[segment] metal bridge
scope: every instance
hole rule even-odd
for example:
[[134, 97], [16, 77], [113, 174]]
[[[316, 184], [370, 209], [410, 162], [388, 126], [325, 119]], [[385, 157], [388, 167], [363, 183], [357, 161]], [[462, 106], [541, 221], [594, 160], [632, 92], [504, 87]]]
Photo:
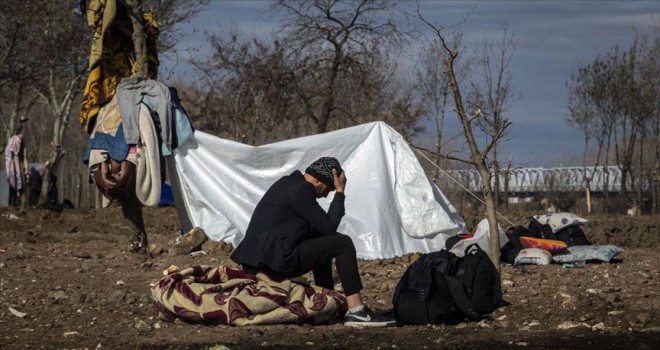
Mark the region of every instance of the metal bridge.
[[[500, 174], [500, 190], [505, 191], [505, 180], [508, 176], [508, 192], [517, 193], [560, 192], [585, 191], [585, 174], [590, 178], [590, 189], [594, 192], [605, 192], [605, 183], [608, 183], [608, 192], [621, 192], [621, 170], [616, 166], [600, 166], [596, 167], [562, 167], [544, 168], [540, 167], [532, 168], [518, 168], [510, 170], [507, 174]], [[482, 190], [482, 182], [477, 170], [448, 170], [447, 173], [456, 180], [473, 191], [478, 192]], [[442, 186], [455, 186], [454, 182], [441, 172], [438, 179], [438, 184]], [[648, 177], [644, 177], [642, 188], [648, 188]], [[630, 177], [627, 181], [627, 189], [632, 189]], [[492, 181], [494, 186], [494, 177]]]

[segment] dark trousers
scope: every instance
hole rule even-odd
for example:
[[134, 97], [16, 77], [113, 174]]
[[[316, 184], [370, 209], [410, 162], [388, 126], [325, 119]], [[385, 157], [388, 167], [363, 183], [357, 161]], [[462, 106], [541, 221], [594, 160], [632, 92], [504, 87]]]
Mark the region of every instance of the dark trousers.
[[33, 206], [38, 204], [39, 197], [41, 188], [39, 187], [31, 187], [29, 190], [29, 199], [28, 201], [29, 205]]
[[250, 267], [244, 266], [245, 272], [252, 273], [261, 270], [274, 279], [289, 278], [294, 278], [310, 271], [312, 271], [314, 275], [315, 284], [324, 288], [330, 289], [334, 289], [334, 280], [332, 274], [332, 259], [335, 258], [337, 271], [345, 293], [347, 296], [357, 293], [363, 289], [360, 278], [357, 264], [356, 251], [353, 243], [349, 236], [338, 233], [334, 235], [322, 236], [303, 241], [298, 247], [299, 254], [298, 267], [293, 273], [280, 273], [264, 267], [257, 269]]
[[17, 190], [10, 185], [11, 186], [8, 186], [9, 191], [8, 204], [10, 206], [19, 206], [20, 204], [20, 198], [21, 194], [19, 190]]

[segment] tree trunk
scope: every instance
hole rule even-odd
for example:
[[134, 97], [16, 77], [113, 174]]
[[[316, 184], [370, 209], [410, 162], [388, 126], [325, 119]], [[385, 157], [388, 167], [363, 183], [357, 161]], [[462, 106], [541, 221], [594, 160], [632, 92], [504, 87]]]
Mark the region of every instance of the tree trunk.
[[494, 176], [493, 193], [493, 197], [496, 211], [499, 206], [500, 202], [500, 170], [499, 163], [497, 160], [497, 144], [493, 148], [493, 168]]
[[591, 199], [590, 184], [590, 180], [591, 180], [589, 176], [585, 176], [586, 196], [586, 198], [587, 212], [590, 213], [592, 212], [591, 205]]
[[50, 158], [48, 160], [44, 172], [42, 187], [38, 203], [38, 206], [42, 207], [48, 204], [58, 204], [53, 202], [59, 201], [58, 196], [53, 196], [58, 193], [57, 186], [57, 171], [60, 164], [59, 164], [63, 156], [61, 145], [61, 138], [63, 125], [63, 121], [60, 114], [55, 115], [55, 121], [53, 127], [52, 141], [53, 151]]
[[144, 21], [141, 13], [142, 1], [140, 0], [125, 0], [128, 7], [133, 30], [132, 37], [135, 53], [134, 72], [135, 76], [142, 77], [148, 77], [148, 65], [147, 44]]
[[334, 104], [335, 102], [335, 87], [339, 71], [341, 59], [341, 53], [336, 53], [331, 72], [328, 87], [328, 91], [325, 100], [322, 105], [321, 118], [318, 125], [318, 132], [323, 133], [327, 131], [329, 122], [331, 118], [333, 112], [335, 108]]
[[8, 141], [13, 135], [20, 133], [19, 115], [23, 93], [23, 85], [19, 84], [16, 94], [14, 107], [9, 118], [7, 128], [5, 132]]
[[56, 147], [48, 161], [44, 171], [42, 186], [38, 203], [38, 207], [46, 207], [52, 204], [56, 204], [59, 200], [59, 191], [57, 187], [57, 179], [56, 174], [62, 158], [64, 155], [62, 152], [60, 147]]
[[611, 135], [608, 135], [605, 153], [604, 176], [604, 186], [603, 184], [604, 202], [603, 213], [609, 213], [609, 158], [611, 142]]
[[86, 174], [85, 167], [79, 165], [78, 170], [78, 177], [76, 177], [76, 182], [75, 186], [76, 190], [76, 207], [78, 208], [82, 208], [83, 194], [83, 186]]
[[503, 200], [504, 206], [504, 208], [508, 210], [509, 208], [509, 180], [511, 164], [509, 162], [509, 165], [506, 172], [505, 171], [504, 184], [504, 193], [503, 191], [504, 196]]
[[587, 171], [587, 167], [586, 162], [588, 148], [589, 142], [589, 135], [588, 130], [586, 127], [584, 130], [585, 141], [582, 158], [583, 165], [584, 177], [583, 178], [585, 182], [586, 192], [586, 199], [587, 212], [591, 214], [591, 207], [590, 184], [590, 177]]
[[643, 194], [644, 180], [645, 176], [644, 175], [644, 149], [645, 133], [642, 133], [641, 138], [640, 144], [639, 151], [638, 181], [637, 186], [638, 186], [635, 201], [639, 207], [641, 212], [643, 208], [642, 203]]
[[[142, 0], [126, 0], [133, 31], [132, 36], [135, 54], [134, 71], [134, 76], [143, 77], [148, 77], [149, 67], [147, 48], [147, 41], [144, 23], [141, 10], [142, 4]], [[149, 256], [147, 235], [143, 218], [143, 207], [134, 192], [131, 197], [122, 204], [122, 211], [130, 243], [130, 252], [141, 252], [145, 253]]]
[[56, 87], [54, 67], [49, 72], [49, 91], [48, 96], [41, 92], [38, 92], [42, 100], [47, 103], [54, 116], [55, 120], [53, 125], [52, 140], [53, 153], [48, 161], [49, 165], [46, 167], [40, 197], [38, 202], [38, 206], [43, 206], [52, 201], [59, 202], [59, 197], [55, 196], [58, 192], [56, 186], [57, 173], [61, 160], [65, 153], [62, 148], [62, 142], [63, 138], [71, 111], [72, 103], [79, 89], [78, 85], [82, 75], [72, 74], [71, 79], [67, 84], [64, 95], [61, 97], [57, 96], [57, 91], [61, 91]]
[[439, 176], [440, 159], [440, 155], [442, 151], [443, 134], [444, 122], [446, 113], [446, 108], [448, 93], [443, 93], [443, 98], [440, 113], [441, 114], [436, 116], [436, 146], [435, 150], [437, 155], [435, 160], [438, 167], [434, 170], [433, 178], [435, 183]]
[[660, 123], [658, 123], [656, 118], [656, 122], [654, 125], [654, 133], [655, 135], [653, 143], [655, 144], [655, 158], [653, 174], [653, 178], [651, 181], [651, 186], [653, 193], [652, 195], [653, 199], [653, 215], [658, 215], [658, 197], [660, 190], [660, 132]]
[[624, 214], [627, 208], [628, 210], [628, 205], [627, 201], [628, 197], [627, 186], [627, 170], [621, 169], [621, 191], [622, 195], [620, 199], [621, 205], [623, 206]]
[[[454, 72], [453, 67], [454, 61], [458, 54], [457, 52], [450, 52], [445, 64], [445, 73], [448, 77], [450, 86], [454, 100], [454, 108], [459, 117], [466, 140], [470, 151], [472, 163], [478, 170], [482, 181], [484, 202], [486, 203], [486, 211], [489, 224], [489, 229], [491, 233], [489, 241], [490, 252], [488, 252], [491, 260], [499, 273], [500, 271], [500, 242], [496, 207], [491, 186], [491, 174], [484, 159], [491, 149], [487, 147], [483, 151], [479, 151], [470, 122], [474, 119], [467, 116], [463, 105], [462, 96]], [[501, 134], [493, 136], [491, 145], [495, 145]], [[507, 127], [505, 125], [502, 130]]]
[[28, 205], [29, 187], [28, 187], [26, 182], [27, 178], [24, 172], [19, 176], [21, 176], [23, 185], [23, 188], [19, 199], [20, 201], [20, 207], [22, 211], [26, 210]]
[[607, 163], [606, 163], [603, 170], [604, 172], [604, 183], [603, 187], [604, 199], [603, 213], [609, 213], [609, 167]]
[[97, 186], [94, 186], [94, 192], [93, 190], [94, 200], [94, 207], [95, 209], [99, 209], [102, 208], [102, 201], [103, 201], [101, 192], [99, 191]]
[[652, 173], [651, 185], [652, 187], [652, 212], [653, 216], [658, 214], [657, 206], [658, 208], [658, 192], [660, 188], [660, 167], [657, 163], [654, 170]]
[[142, 204], [135, 193], [132, 193], [131, 197], [122, 203], [122, 212], [124, 219], [124, 227], [127, 231], [128, 237], [130, 243], [129, 248], [130, 251], [136, 253], [145, 253], [149, 256], [148, 247], [148, 242], [146, 230], [143, 218]]
[[499, 272], [500, 271], [499, 264], [501, 251], [500, 250], [499, 227], [497, 217], [497, 206], [495, 200], [495, 196], [490, 184], [490, 172], [485, 162], [482, 164], [476, 164], [482, 179], [484, 200], [486, 207], [486, 213], [489, 225], [490, 238], [489, 241], [489, 250], [488, 254]]

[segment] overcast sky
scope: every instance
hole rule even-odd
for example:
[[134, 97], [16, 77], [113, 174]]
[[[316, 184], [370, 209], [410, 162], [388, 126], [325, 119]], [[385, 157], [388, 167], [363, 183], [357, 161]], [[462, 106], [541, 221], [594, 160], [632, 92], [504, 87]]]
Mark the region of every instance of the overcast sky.
[[[616, 45], [626, 48], [630, 46], [635, 35], [632, 27], [642, 34], [657, 35], [656, 27], [660, 24], [660, 1], [594, 1], [421, 1], [423, 15], [436, 23], [448, 25], [459, 22], [474, 8], [467, 21], [460, 26], [464, 44], [481, 42], [485, 38], [500, 38], [503, 25], [508, 24], [510, 30], [516, 34], [517, 45], [510, 69], [513, 76], [513, 85], [521, 96], [512, 107], [508, 115], [513, 123], [509, 130], [509, 140], [501, 147], [500, 159], [506, 160], [511, 157], [516, 166], [556, 166], [578, 161], [582, 152], [584, 139], [579, 132], [567, 125], [567, 94], [565, 83], [578, 66], [590, 62], [600, 53], [605, 53]], [[279, 22], [268, 10], [268, 1], [226, 1], [212, 0], [207, 11], [201, 14], [184, 29], [191, 34], [179, 47], [179, 63], [174, 74], [182, 71], [182, 62], [190, 52], [207, 52], [202, 32], [206, 30], [211, 32], [234, 26], [243, 32], [267, 38]], [[454, 134], [459, 131], [455, 123], [448, 124], [446, 132]], [[172, 67], [174, 61], [163, 59], [163, 68]]]

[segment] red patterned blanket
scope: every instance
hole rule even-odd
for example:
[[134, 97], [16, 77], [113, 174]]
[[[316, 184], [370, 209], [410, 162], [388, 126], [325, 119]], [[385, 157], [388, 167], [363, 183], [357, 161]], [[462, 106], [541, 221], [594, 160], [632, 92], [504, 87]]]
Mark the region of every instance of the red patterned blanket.
[[346, 310], [345, 296], [340, 292], [289, 280], [278, 282], [271, 280], [264, 274], [251, 275], [239, 270], [226, 267], [193, 266], [171, 274], [160, 280], [151, 290], [153, 299], [158, 310], [166, 314], [175, 316], [188, 321], [216, 324], [245, 325], [258, 325], [292, 323], [301, 324], [319, 324], [337, 320]]

